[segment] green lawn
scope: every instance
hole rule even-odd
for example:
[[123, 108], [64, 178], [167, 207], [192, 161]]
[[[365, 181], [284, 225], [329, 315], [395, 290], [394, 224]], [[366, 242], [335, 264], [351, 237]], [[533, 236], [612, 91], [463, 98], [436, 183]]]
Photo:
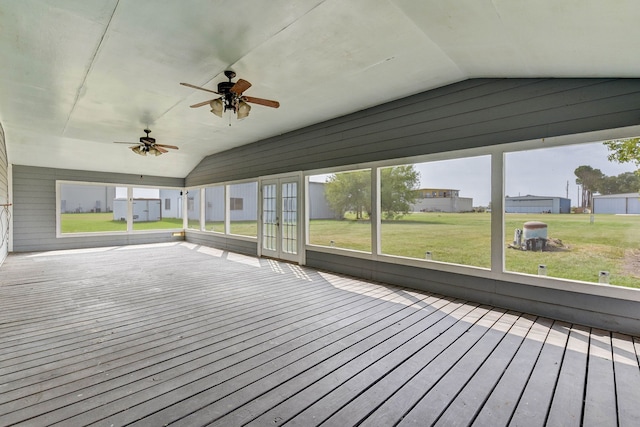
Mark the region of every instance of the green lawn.
[[[551, 215], [507, 214], [505, 228], [505, 248], [513, 239], [513, 231], [528, 221], [542, 221], [548, 225], [548, 237], [561, 240], [566, 247], [547, 252], [532, 252], [506, 249], [506, 269], [510, 271], [537, 274], [539, 264], [546, 264], [549, 276], [585, 281], [597, 282], [599, 270], [610, 271], [610, 284], [632, 287], [640, 287], [640, 271], [625, 266], [625, 256], [629, 256], [634, 250], [640, 252], [640, 216], [595, 215], [595, 223], [590, 223], [590, 215]], [[382, 253], [424, 259], [426, 251], [431, 251], [434, 260], [489, 268], [490, 264], [490, 213], [413, 213], [398, 221], [383, 221], [381, 228]], [[370, 251], [370, 223], [366, 221], [342, 220], [312, 220], [310, 224], [310, 243], [327, 246], [332, 239], [336, 247]]]
[[[127, 226], [126, 221], [121, 221], [113, 220], [113, 213], [70, 213], [66, 214], [61, 214], [61, 233], [68, 233], [105, 232], [120, 231], [126, 231]], [[178, 229], [182, 229], [182, 219], [172, 218], [165, 218], [160, 221], [142, 222], [134, 222], [133, 226], [135, 230]]]

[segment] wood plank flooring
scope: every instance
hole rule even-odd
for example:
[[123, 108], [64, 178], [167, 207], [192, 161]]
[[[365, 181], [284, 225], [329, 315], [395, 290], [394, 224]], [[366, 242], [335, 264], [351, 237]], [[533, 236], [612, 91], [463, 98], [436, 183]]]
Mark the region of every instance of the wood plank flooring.
[[18, 425], [33, 426], [246, 426], [430, 426], [637, 426], [640, 419], [640, 342], [638, 338], [388, 285], [368, 282], [267, 259], [259, 259], [185, 243], [164, 244], [10, 255], [0, 269], [0, 426]]

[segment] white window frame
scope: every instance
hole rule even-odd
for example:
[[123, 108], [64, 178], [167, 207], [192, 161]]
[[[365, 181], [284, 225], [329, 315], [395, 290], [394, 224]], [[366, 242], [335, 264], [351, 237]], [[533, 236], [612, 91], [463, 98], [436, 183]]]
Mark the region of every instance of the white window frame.
[[[178, 187], [131, 184], [125, 184], [102, 182], [74, 181], [72, 180], [56, 180], [56, 201], [55, 205], [56, 213], [56, 238], [69, 238], [91, 236], [102, 236], [132, 234], [145, 234], [165, 232], [177, 232], [184, 231], [184, 228], [172, 228], [152, 230], [133, 230], [133, 189], [138, 188], [161, 189], [176, 190], [184, 192], [183, 187]], [[71, 233], [61, 233], [61, 219], [60, 215], [61, 201], [61, 186], [65, 184], [72, 185], [101, 186], [118, 187], [127, 189], [127, 224], [126, 231], [109, 231], [93, 232]], [[183, 207], [183, 218], [186, 212]]]
[[[375, 207], [372, 219], [372, 249], [371, 253], [332, 247], [313, 245], [305, 240], [305, 250], [310, 250], [390, 263], [503, 281], [593, 295], [611, 297], [640, 302], [640, 289], [521, 273], [505, 271], [504, 218], [504, 164], [505, 154], [514, 152], [545, 148], [558, 147], [632, 137], [640, 135], [640, 125], [623, 128], [508, 143], [491, 146], [462, 150], [377, 162], [306, 171], [304, 172], [305, 194], [307, 194], [310, 176], [368, 168], [372, 169], [373, 200], [371, 205]], [[471, 266], [382, 254], [380, 252], [380, 209], [378, 180], [380, 168], [398, 165], [473, 157], [483, 155], [491, 155], [491, 195], [492, 199], [491, 222], [491, 265], [489, 269]], [[304, 212], [306, 236], [308, 236], [309, 218], [308, 203]]]

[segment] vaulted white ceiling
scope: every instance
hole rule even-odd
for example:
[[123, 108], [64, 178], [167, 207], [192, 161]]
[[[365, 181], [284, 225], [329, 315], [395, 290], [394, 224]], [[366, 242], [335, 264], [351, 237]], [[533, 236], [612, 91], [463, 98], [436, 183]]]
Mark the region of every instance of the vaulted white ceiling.
[[[13, 164], [178, 177], [185, 177], [205, 156], [433, 88], [475, 77], [640, 77], [640, 2], [629, 0], [604, 1], [600, 0], [255, 0], [4, 0], [0, 1], [0, 121], [5, 131], [9, 162]], [[254, 104], [249, 117], [239, 122], [228, 113], [221, 119], [210, 113], [208, 106], [192, 109], [191, 105], [217, 96], [179, 85], [183, 81], [215, 90], [218, 82], [226, 80], [223, 71], [230, 70], [254, 85], [244, 94], [280, 101], [279, 110]], [[147, 126], [159, 143], [178, 145], [180, 149], [158, 157], [140, 157], [116, 141], [137, 141]]]

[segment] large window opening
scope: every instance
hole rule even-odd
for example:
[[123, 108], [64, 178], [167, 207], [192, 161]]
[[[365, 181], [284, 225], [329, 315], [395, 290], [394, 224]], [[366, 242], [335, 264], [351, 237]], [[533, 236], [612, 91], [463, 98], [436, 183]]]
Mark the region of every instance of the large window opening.
[[187, 192], [187, 225], [189, 229], [201, 230], [201, 189], [195, 188], [191, 189]]
[[225, 233], [225, 187], [221, 185], [216, 186], [205, 187], [205, 201], [206, 205], [205, 210], [205, 230], [214, 232]]
[[371, 216], [372, 210], [371, 199], [371, 169], [342, 172], [327, 175], [315, 175], [309, 177], [309, 244], [370, 252], [372, 248], [371, 239]]
[[[396, 165], [390, 162], [368, 169], [308, 175], [308, 229], [307, 244], [321, 251], [359, 250], [371, 258], [387, 262], [510, 280], [513, 274], [522, 274], [522, 282], [551, 287], [562, 287], [566, 283], [555, 279], [640, 288], [640, 175], [637, 161], [624, 162], [624, 151], [605, 141], [574, 143], [584, 136], [522, 142], [421, 157], [422, 162]], [[625, 147], [637, 150], [640, 141], [635, 138]], [[606, 132], [600, 132], [596, 138], [606, 138]]]
[[[177, 199], [181, 197], [181, 191], [177, 189], [149, 188], [136, 188], [132, 189], [132, 209], [133, 230], [139, 231], [173, 229], [179, 229], [183, 228], [182, 213], [175, 209], [165, 209], [166, 205], [162, 200], [169, 199]], [[126, 187], [117, 188], [117, 202], [116, 206], [119, 212], [126, 212], [127, 206]]]
[[465, 158], [380, 168], [381, 254], [438, 261], [487, 268], [491, 268], [491, 217], [489, 213], [491, 193], [491, 165], [490, 156]]
[[[257, 221], [258, 209], [258, 186], [257, 181], [242, 183], [228, 185], [230, 207], [229, 205], [230, 220], [230, 226], [229, 233], [232, 234], [253, 237], [257, 237], [257, 231], [258, 225]], [[233, 199], [233, 204], [230, 203]]]
[[59, 187], [59, 210], [60, 230], [61, 234], [76, 233], [109, 232], [125, 232], [127, 228], [127, 211], [119, 212], [117, 204], [116, 187], [111, 185], [100, 185], [73, 183], [61, 183]]
[[640, 288], [640, 177], [633, 163], [622, 164], [608, 159], [612, 152], [601, 142], [514, 152], [505, 154], [505, 247], [505, 271], [591, 282], [607, 283]]
[[145, 187], [135, 188], [120, 185], [68, 182], [59, 182], [57, 194], [58, 202], [58, 219], [60, 235], [85, 233], [100, 233], [127, 232], [130, 220], [132, 230], [138, 231], [153, 230], [182, 229], [181, 191], [177, 189], [165, 188], [149, 188]]

